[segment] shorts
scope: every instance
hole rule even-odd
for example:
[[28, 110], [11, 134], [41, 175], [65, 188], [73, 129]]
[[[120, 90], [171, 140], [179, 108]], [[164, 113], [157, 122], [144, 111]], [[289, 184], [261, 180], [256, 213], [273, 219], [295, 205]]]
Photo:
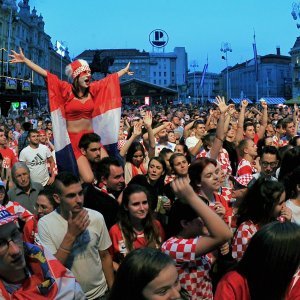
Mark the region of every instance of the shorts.
[[79, 145], [79, 142], [82, 136], [87, 133], [93, 133], [93, 131], [89, 130], [83, 130], [83, 131], [76, 133], [72, 132], [68, 132], [69, 137], [71, 142], [71, 144], [76, 160], [83, 155], [78, 145]]

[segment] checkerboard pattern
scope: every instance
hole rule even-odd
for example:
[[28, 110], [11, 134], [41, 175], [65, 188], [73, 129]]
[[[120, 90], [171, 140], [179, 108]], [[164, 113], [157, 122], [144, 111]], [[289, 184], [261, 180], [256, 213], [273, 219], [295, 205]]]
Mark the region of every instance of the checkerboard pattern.
[[209, 273], [212, 263], [212, 256], [208, 254], [204, 255], [200, 257], [196, 257], [196, 245], [198, 241], [202, 237], [198, 237], [194, 239], [190, 239], [176, 238], [174, 237], [167, 240], [162, 246], [162, 251], [171, 256], [175, 260], [176, 266], [178, 270], [179, 278], [181, 286], [187, 290], [190, 295], [192, 300], [205, 299], [213, 300], [213, 297], [211, 279]]
[[253, 223], [253, 222], [249, 220], [242, 223], [237, 230], [232, 243], [232, 257], [238, 261], [240, 261], [244, 254], [252, 237], [258, 230], [258, 226]]

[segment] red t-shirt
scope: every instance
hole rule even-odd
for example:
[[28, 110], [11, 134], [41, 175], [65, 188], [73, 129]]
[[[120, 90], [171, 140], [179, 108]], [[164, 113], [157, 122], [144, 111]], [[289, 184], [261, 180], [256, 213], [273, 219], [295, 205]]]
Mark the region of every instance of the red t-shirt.
[[3, 158], [3, 168], [12, 168], [13, 164], [18, 161], [12, 150], [8, 148], [3, 148], [5, 149], [0, 149], [0, 153], [2, 154]]
[[[125, 257], [128, 253], [123, 236], [121, 229], [118, 223], [114, 225], [113, 225], [109, 231], [109, 233], [112, 243], [111, 248], [110, 246], [109, 251], [114, 261], [118, 262], [121, 258]], [[139, 235], [138, 233], [136, 240], [134, 240], [133, 244], [133, 248], [136, 249], [143, 248], [147, 247], [147, 242], [144, 236], [144, 233], [140, 233]], [[155, 225], [158, 229], [160, 237], [161, 242], [163, 242], [165, 238], [165, 234], [163, 229], [159, 221], [155, 220]], [[158, 247], [161, 245], [157, 245]]]
[[[231, 271], [224, 275], [224, 276], [219, 282], [214, 296], [214, 300], [251, 300], [250, 295], [246, 278], [245, 278], [236, 271]], [[299, 281], [300, 274], [299, 270], [294, 276], [291, 283], [285, 300], [295, 300], [300, 299], [300, 279]]]

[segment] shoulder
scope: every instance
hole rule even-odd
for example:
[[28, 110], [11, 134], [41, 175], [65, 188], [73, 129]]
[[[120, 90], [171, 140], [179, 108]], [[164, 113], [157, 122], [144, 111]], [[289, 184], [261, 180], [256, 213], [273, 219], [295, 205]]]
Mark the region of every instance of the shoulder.
[[39, 227], [42, 226], [46, 226], [50, 225], [52, 226], [56, 224], [56, 222], [60, 219], [64, 219], [59, 215], [56, 210], [55, 210], [41, 218], [38, 223]]
[[102, 223], [104, 223], [104, 219], [103, 215], [99, 212], [95, 210], [89, 208], [85, 208], [88, 212], [89, 218], [90, 216], [91, 221], [98, 221]]

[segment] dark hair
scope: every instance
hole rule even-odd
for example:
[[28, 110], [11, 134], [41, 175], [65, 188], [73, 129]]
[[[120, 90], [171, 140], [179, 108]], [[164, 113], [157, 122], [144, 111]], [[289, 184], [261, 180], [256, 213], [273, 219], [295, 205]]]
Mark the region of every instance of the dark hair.
[[245, 221], [251, 220], [255, 224], [263, 225], [269, 223], [275, 219], [273, 215], [274, 209], [277, 204], [278, 204], [280, 197], [285, 190], [283, 184], [277, 181], [267, 180], [264, 176], [260, 176], [254, 183], [247, 191], [245, 195], [238, 208], [237, 217], [237, 226], [238, 226]]
[[286, 176], [290, 175], [294, 169], [300, 165], [300, 146], [296, 146], [298, 147], [294, 147], [286, 151], [283, 156], [281, 163], [279, 176], [279, 180], [281, 180]]
[[187, 160], [186, 156], [182, 153], [173, 153], [169, 160], [170, 165], [173, 171], [175, 171], [174, 168], [174, 160], [178, 157], [183, 157]]
[[269, 145], [265, 146], [264, 146], [261, 151], [260, 159], [262, 159], [262, 158], [264, 154], [268, 154], [275, 155], [277, 160], [280, 160], [279, 153], [277, 148], [273, 146], [267, 146]]
[[132, 251], [127, 255], [118, 270], [111, 290], [108, 297], [108, 300], [146, 300], [142, 294], [142, 293], [147, 284], [156, 278], [162, 270], [169, 265], [174, 265], [174, 262], [172, 258], [158, 250], [149, 248], [145, 248]]
[[128, 162], [132, 163], [132, 160], [135, 152], [140, 151], [142, 152], [144, 159], [145, 157], [145, 151], [143, 145], [139, 142], [133, 142], [130, 146], [127, 152], [126, 157], [126, 162]]
[[292, 118], [288, 117], [286, 118], [284, 118], [282, 122], [282, 128], [285, 129], [286, 129], [288, 124], [290, 123], [294, 123]]
[[78, 146], [79, 148], [83, 148], [84, 150], [88, 150], [87, 149], [91, 143], [100, 143], [101, 138], [100, 137], [98, 134], [94, 133], [85, 133], [80, 139]]
[[8, 189], [8, 186], [5, 187], [4, 185], [4, 187], [0, 186], [0, 189], [3, 188], [5, 192], [5, 195], [1, 205], [3, 206], [7, 206], [5, 205], [9, 202], [9, 198], [7, 193]]
[[67, 187], [73, 184], [80, 183], [80, 179], [76, 176], [70, 172], [60, 172], [56, 177], [54, 183], [53, 182], [54, 193], [62, 195], [62, 186]]
[[211, 148], [213, 144], [216, 137], [216, 132], [217, 131], [213, 130], [212, 131], [207, 133], [207, 134], [202, 137], [203, 147], [206, 151], [209, 151], [209, 145]]
[[237, 268], [238, 272], [242, 274], [247, 280], [251, 299], [256, 299], [260, 300], [267, 299], [278, 300], [285, 299], [286, 294], [293, 277], [300, 265], [300, 227], [294, 223], [288, 222], [281, 223], [277, 222], [272, 222], [259, 230], [252, 238]]
[[199, 189], [198, 184], [201, 183], [201, 176], [203, 171], [209, 164], [213, 164], [216, 168], [217, 164], [217, 161], [213, 159], [205, 157], [201, 158], [200, 158], [191, 163], [191, 164], [189, 167], [188, 172], [190, 180], [190, 185], [193, 187], [194, 191], [198, 191]]
[[300, 185], [300, 166], [299, 166], [295, 169], [294, 169], [290, 175], [284, 177], [283, 182], [285, 186], [286, 194], [286, 199], [296, 198], [298, 193], [297, 186]]
[[24, 122], [22, 125], [22, 129], [23, 127], [24, 131], [28, 131], [32, 128], [32, 124], [29, 122]]
[[250, 139], [246, 139], [248, 138], [241, 140], [238, 145], [237, 147], [237, 151], [240, 156], [243, 157], [244, 155], [244, 149], [248, 147], [248, 142], [252, 140]]
[[149, 170], [149, 166], [152, 161], [155, 160], [159, 162], [162, 166], [164, 171], [164, 176], [167, 170], [166, 164], [163, 158], [159, 156], [154, 156], [156, 157], [152, 157], [149, 162], [148, 166], [148, 170]]
[[122, 231], [124, 235], [126, 248], [130, 251], [134, 250], [133, 246], [133, 242], [137, 239], [137, 235], [133, 228], [133, 224], [132, 224], [128, 210], [128, 205], [130, 200], [130, 196], [133, 194], [142, 192], [146, 194], [147, 200], [149, 205], [149, 209], [146, 218], [142, 220], [142, 224], [144, 229], [144, 235], [147, 242], [147, 247], [151, 247], [154, 248], [161, 243], [159, 236], [159, 232], [154, 220], [150, 206], [150, 196], [148, 190], [144, 187], [139, 185], [133, 184], [129, 184], [123, 191], [122, 203], [120, 207], [119, 214], [119, 223]]
[[243, 130], [246, 131], [247, 129], [247, 127], [253, 126], [255, 130], [255, 127], [253, 123], [254, 122], [245, 121], [247, 122], [244, 122], [243, 126]]
[[289, 141], [289, 145], [291, 145], [295, 147], [296, 145], [297, 147], [297, 142], [299, 138], [300, 140], [300, 136], [298, 135], [296, 136], [295, 136]]
[[[183, 228], [181, 224], [181, 220], [190, 221], [198, 217], [198, 215], [195, 211], [189, 204], [181, 202], [178, 198], [174, 203], [171, 208], [169, 213], [169, 217], [166, 234], [168, 238], [173, 237], [178, 235], [179, 233]], [[200, 198], [199, 201], [201, 201]]]
[[101, 159], [99, 163], [95, 166], [95, 177], [97, 180], [101, 180], [101, 177], [104, 177], [106, 179], [109, 177], [110, 173], [110, 166], [122, 167], [121, 163], [115, 158], [111, 157], [106, 157], [102, 159]]
[[52, 186], [45, 186], [43, 190], [41, 190], [38, 194], [38, 196], [44, 196], [48, 199], [50, 203], [53, 207], [55, 210], [58, 206], [58, 203], [55, 201], [53, 196], [54, 192], [54, 187]]
[[88, 87], [84, 90], [84, 94], [81, 96], [80, 97], [78, 93], [79, 91], [79, 74], [78, 76], [74, 78], [72, 85], [72, 91], [76, 98], [81, 99], [82, 99], [88, 96], [89, 92], [89, 87]]
[[31, 134], [39, 134], [38, 130], [34, 129], [30, 129], [28, 133], [28, 138], [30, 138]]
[[190, 165], [192, 159], [191, 158], [190, 151], [189, 153], [187, 145], [183, 142], [179, 142], [179, 143], [175, 145], [175, 149], [177, 145], [178, 147], [178, 145], [183, 147], [183, 150], [187, 160]]
[[161, 158], [165, 159], [166, 155], [170, 153], [174, 153], [173, 152], [171, 149], [167, 148], [164, 148], [160, 151], [159, 156], [159, 157], [163, 157]]

